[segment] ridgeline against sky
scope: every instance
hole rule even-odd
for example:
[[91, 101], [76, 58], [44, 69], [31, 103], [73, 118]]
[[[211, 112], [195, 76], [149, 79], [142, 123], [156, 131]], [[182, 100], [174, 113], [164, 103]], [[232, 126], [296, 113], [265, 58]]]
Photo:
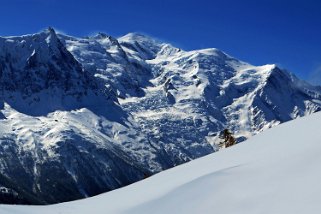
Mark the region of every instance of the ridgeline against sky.
[[188, 50], [212, 47], [218, 48], [236, 57], [255, 64], [277, 63], [282, 67], [286, 68], [300, 77], [315, 83], [321, 84], [321, 2], [316, 0], [299, 1], [273, 0], [263, 0], [259, 1], [249, 0], [229, 0], [223, 1], [211, 0], [180, 0], [176, 1], [164, 0], [160, 1], [138, 0], [111, 1], [95, 0], [3, 0], [1, 4], [0, 25], [0, 35], [19, 35], [38, 31], [48, 26], [52, 26], [73, 35], [83, 36], [100, 31], [116, 36], [124, 35], [129, 32], [141, 32], [149, 34]]

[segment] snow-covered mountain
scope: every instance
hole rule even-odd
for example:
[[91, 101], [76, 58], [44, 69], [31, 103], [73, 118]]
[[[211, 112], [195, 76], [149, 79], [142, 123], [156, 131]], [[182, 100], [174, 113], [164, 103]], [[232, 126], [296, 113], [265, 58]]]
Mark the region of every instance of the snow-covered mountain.
[[319, 111], [321, 106], [321, 89], [310, 85], [274, 65], [254, 66], [236, 59], [216, 49], [185, 51], [144, 35], [132, 33], [117, 39], [102, 33], [92, 37], [80, 38], [58, 34], [51, 28], [36, 34], [17, 37], [0, 37], [0, 188], [17, 202], [26, 203], [56, 203], [91, 196], [127, 185], [161, 171], [211, 153], [215, 151], [218, 133], [225, 128], [229, 128], [240, 141], [271, 127], [292, 119]]
[[0, 213], [5, 214], [40, 214], [44, 213], [53, 214], [74, 214], [103, 213], [107, 212], [115, 214], [133, 214], [166, 213], [170, 214], [179, 213], [190, 214], [201, 213], [205, 214], [214, 213], [220, 213], [233, 214], [237, 213], [258, 214], [282, 214], [286, 213], [297, 214], [305, 213], [318, 214], [321, 209], [321, 186], [319, 185], [321, 177], [320, 169], [321, 161], [321, 133], [318, 129], [321, 125], [321, 113], [316, 114], [280, 125], [255, 136], [245, 142], [221, 151], [162, 172], [149, 178], [126, 187], [88, 199], [48, 206], [26, 206], [0, 205]]

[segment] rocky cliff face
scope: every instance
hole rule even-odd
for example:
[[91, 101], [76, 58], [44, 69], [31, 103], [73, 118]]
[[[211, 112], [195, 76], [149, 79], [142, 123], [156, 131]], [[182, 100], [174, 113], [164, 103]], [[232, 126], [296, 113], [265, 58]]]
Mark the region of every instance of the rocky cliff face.
[[102, 33], [92, 37], [78, 38], [65, 35], [57, 35], [52, 28], [40, 33], [17, 37], [0, 37], [0, 185], [11, 198], [9, 202], [38, 204], [62, 202], [94, 195], [127, 185], [163, 170], [216, 151], [217, 134], [225, 128], [229, 128], [237, 138], [239, 142], [259, 132], [283, 122], [318, 111], [321, 106], [321, 90], [317, 87], [313, 87], [274, 65], [254, 66], [236, 59], [216, 49], [185, 51], [143, 35], [132, 33], [117, 39]]

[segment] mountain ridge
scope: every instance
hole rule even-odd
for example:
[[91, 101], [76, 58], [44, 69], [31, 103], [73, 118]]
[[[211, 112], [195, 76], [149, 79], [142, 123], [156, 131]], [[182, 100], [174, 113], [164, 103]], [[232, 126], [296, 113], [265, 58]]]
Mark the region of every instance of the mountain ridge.
[[218, 136], [221, 130], [229, 128], [240, 142], [262, 131], [284, 122], [319, 111], [321, 107], [321, 90], [302, 81], [274, 65], [254, 66], [234, 58], [217, 49], [208, 49], [187, 51], [145, 36], [130, 33], [117, 39], [102, 33], [95, 36], [80, 38], [59, 34], [50, 28], [42, 32], [18, 37], [0, 37], [0, 174], [11, 180], [10, 187], [0, 184], [24, 196], [30, 195], [30, 200], [24, 197], [24, 203], [35, 203], [34, 198], [38, 199], [38, 203], [57, 203], [91, 196], [118, 188], [132, 183], [164, 170], [217, 151]]

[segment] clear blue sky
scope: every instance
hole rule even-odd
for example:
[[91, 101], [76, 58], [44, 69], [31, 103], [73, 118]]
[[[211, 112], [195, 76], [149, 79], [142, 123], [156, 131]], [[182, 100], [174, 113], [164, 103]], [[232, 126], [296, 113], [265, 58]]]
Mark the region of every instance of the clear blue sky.
[[212, 47], [218, 48], [235, 57], [256, 65], [271, 63], [276, 63], [307, 80], [314, 80], [321, 84], [321, 0], [287, 0], [194, 0], [94, 0], [0, 0], [1, 5], [0, 20], [0, 35], [17, 35], [36, 32], [48, 26], [52, 26], [71, 35], [84, 36], [95, 32], [102, 31], [114, 36], [119, 36], [131, 32], [142, 32], [166, 41], [187, 50]]

